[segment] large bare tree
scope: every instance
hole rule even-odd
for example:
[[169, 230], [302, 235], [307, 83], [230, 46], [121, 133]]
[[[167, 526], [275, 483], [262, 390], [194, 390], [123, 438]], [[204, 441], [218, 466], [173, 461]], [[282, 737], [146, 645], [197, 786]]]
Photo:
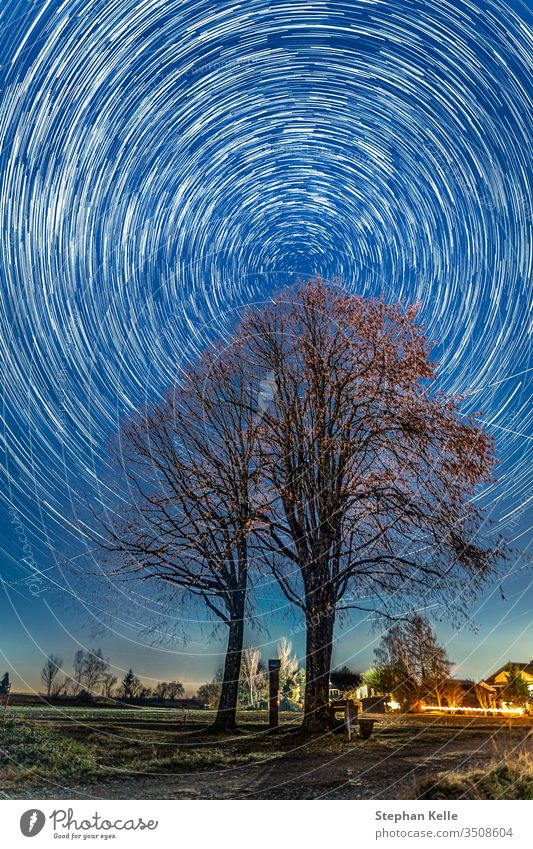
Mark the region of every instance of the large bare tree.
[[382, 681], [389, 681], [389, 691], [405, 708], [412, 708], [418, 705], [422, 699], [432, 702], [436, 701], [440, 705], [449, 681], [451, 663], [443, 646], [439, 644], [436, 634], [428, 618], [416, 612], [408, 618], [393, 625], [381, 639], [380, 643], [375, 650], [376, 664], [374, 675], [378, 674]]
[[100, 519], [103, 530], [98, 542], [107, 552], [115, 575], [163, 582], [199, 600], [229, 629], [220, 701], [215, 726], [226, 731], [235, 727], [249, 572], [249, 538], [254, 526], [258, 472], [257, 462], [258, 398], [254, 380], [240, 354], [239, 346], [211, 347], [196, 365], [190, 367], [162, 401], [136, 413], [121, 429], [117, 453], [119, 472], [126, 484], [122, 505]]
[[478, 484], [489, 481], [493, 458], [493, 442], [472, 418], [461, 416], [457, 400], [433, 391], [434, 367], [424, 330], [417, 322], [417, 309], [351, 295], [316, 279], [284, 293], [262, 310], [250, 310], [236, 332], [242, 340], [242, 355], [259, 377], [268, 378], [272, 396], [263, 411], [260, 445], [262, 481], [267, 505], [262, 515], [261, 549], [287, 598], [305, 613], [307, 631], [306, 658], [307, 668], [304, 729], [313, 732], [328, 725], [328, 690], [335, 619], [338, 609], [354, 607], [385, 611], [421, 598], [426, 605], [437, 599], [456, 609], [467, 606], [472, 594], [490, 573], [498, 552], [484, 548], [480, 540], [483, 517], [471, 499]]

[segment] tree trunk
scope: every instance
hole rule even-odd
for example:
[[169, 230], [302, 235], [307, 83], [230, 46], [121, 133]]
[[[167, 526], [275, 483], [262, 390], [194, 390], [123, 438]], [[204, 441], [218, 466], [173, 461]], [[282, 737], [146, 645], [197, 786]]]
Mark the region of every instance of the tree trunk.
[[334, 623], [334, 610], [325, 603], [322, 607], [322, 613], [318, 612], [314, 613], [307, 612], [306, 667], [305, 702], [302, 730], [306, 733], [315, 734], [331, 729], [332, 725], [329, 708], [329, 684]]
[[244, 626], [244, 613], [245, 595], [244, 591], [237, 591], [234, 595], [234, 602], [229, 625], [228, 643], [225, 660], [224, 673], [217, 715], [212, 726], [212, 730], [223, 731], [231, 731], [236, 729], [236, 714], [243, 644]]

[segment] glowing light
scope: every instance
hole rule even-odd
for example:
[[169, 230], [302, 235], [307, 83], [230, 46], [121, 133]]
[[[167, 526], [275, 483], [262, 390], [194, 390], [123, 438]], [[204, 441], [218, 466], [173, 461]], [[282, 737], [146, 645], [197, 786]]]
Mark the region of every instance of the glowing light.
[[392, 710], [399, 710], [402, 706], [397, 702], [393, 700], [392, 700], [386, 704]]
[[454, 712], [483, 713], [484, 714], [490, 713], [495, 714], [510, 714], [520, 716], [524, 714], [524, 709], [521, 707], [512, 708], [514, 707], [487, 708], [458, 706], [454, 707], [449, 706], [427, 705], [423, 705], [420, 710], [425, 711]]

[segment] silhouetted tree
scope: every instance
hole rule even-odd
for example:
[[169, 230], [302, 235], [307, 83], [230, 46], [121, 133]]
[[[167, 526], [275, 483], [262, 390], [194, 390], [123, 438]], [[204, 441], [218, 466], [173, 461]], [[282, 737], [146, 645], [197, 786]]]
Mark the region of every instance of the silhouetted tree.
[[185, 690], [183, 684], [179, 681], [171, 681], [166, 683], [166, 698], [172, 700], [183, 697], [185, 694]]
[[9, 692], [10, 688], [10, 679], [9, 674], [7, 671], [0, 680], [0, 695], [5, 695]]
[[52, 653], [47, 659], [41, 671], [41, 681], [46, 689], [46, 693], [47, 697], [56, 697], [62, 689], [63, 685], [59, 680], [59, 676], [63, 663], [63, 659]]
[[223, 670], [219, 669], [211, 682], [207, 682], [199, 687], [197, 692], [196, 697], [203, 702], [209, 707], [215, 707], [219, 702], [223, 679]]
[[121, 687], [123, 697], [126, 699], [131, 699], [137, 697], [142, 689], [142, 685], [140, 681], [134, 673], [132, 669], [130, 668], [124, 677]]
[[343, 666], [330, 672], [330, 682], [332, 686], [346, 693], [353, 691], [357, 686], [360, 681], [360, 676], [352, 671], [348, 666]]
[[71, 680], [70, 690], [74, 696], [79, 694], [80, 688], [93, 695], [100, 686], [109, 666], [109, 661], [104, 658], [101, 648], [85, 650], [81, 649], [76, 652], [73, 663], [74, 670], [74, 674]]
[[156, 686], [153, 689], [153, 697], [159, 699], [163, 700], [168, 698], [167, 692], [168, 682], [158, 682]]
[[118, 678], [112, 673], [108, 671], [103, 673], [101, 681], [101, 689], [102, 695], [107, 698], [111, 698], [116, 684], [117, 684]]
[[104, 531], [99, 543], [109, 556], [114, 575], [165, 583], [203, 601], [228, 630], [228, 640], [218, 713], [214, 725], [222, 730], [234, 728], [240, 673], [249, 567], [249, 538], [254, 526], [255, 509], [253, 495], [258, 482], [257, 454], [257, 393], [239, 349], [229, 350], [218, 346], [206, 352], [197, 365], [188, 369], [176, 387], [159, 403], [137, 413], [122, 427], [117, 461], [127, 485], [127, 505], [101, 518]]

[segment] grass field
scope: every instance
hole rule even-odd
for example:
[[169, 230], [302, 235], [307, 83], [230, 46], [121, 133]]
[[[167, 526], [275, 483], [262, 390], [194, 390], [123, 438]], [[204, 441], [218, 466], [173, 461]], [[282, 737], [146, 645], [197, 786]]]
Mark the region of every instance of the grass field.
[[351, 799], [366, 798], [533, 798], [532, 718], [511, 719], [449, 716], [383, 716], [370, 739], [348, 741], [345, 734], [328, 734], [311, 742], [298, 736], [301, 714], [281, 714], [278, 734], [268, 733], [266, 713], [241, 712], [238, 734], [213, 736], [206, 729], [214, 714], [208, 711], [190, 712], [186, 727], [179, 727], [184, 711], [174, 709], [99, 709], [14, 706], [0, 728], [0, 798], [264, 798], [300, 799], [321, 798]]

